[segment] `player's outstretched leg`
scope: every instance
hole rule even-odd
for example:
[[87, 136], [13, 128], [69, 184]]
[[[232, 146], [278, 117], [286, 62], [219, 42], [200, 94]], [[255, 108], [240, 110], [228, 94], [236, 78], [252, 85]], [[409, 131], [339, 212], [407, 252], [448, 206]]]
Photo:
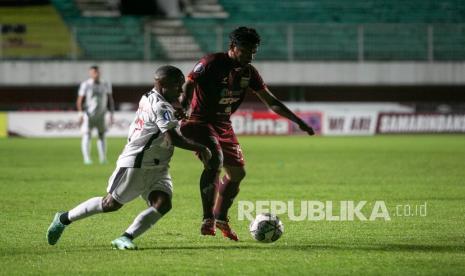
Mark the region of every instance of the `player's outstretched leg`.
[[60, 216], [65, 212], [57, 212], [54, 217], [52, 222], [49, 227], [46, 234], [47, 240], [50, 245], [55, 245], [61, 236], [63, 232], [66, 227], [67, 226], [60, 222]]
[[81, 142], [81, 149], [83, 157], [83, 161], [85, 165], [89, 165], [93, 163], [90, 157], [90, 150], [91, 150], [90, 146], [91, 134], [90, 132], [87, 132], [83, 134]]
[[127, 237], [123, 236], [120, 237], [112, 241], [111, 244], [113, 249], [126, 250], [137, 250], [137, 246], [134, 244], [132, 240]]
[[105, 134], [104, 132], [100, 133], [99, 131], [98, 136], [97, 143], [97, 147], [98, 151], [99, 159], [100, 164], [105, 164], [107, 163], [106, 154], [106, 141]]
[[69, 211], [67, 212], [60, 212], [56, 213], [54, 218], [52, 222], [47, 231], [46, 237], [49, 244], [52, 245], [56, 244], [63, 232], [67, 225], [71, 224], [73, 222], [93, 215], [98, 213], [114, 211], [118, 209], [123, 205], [117, 203], [110, 200], [111, 195], [107, 195], [105, 199], [102, 197], [95, 197], [83, 202]]

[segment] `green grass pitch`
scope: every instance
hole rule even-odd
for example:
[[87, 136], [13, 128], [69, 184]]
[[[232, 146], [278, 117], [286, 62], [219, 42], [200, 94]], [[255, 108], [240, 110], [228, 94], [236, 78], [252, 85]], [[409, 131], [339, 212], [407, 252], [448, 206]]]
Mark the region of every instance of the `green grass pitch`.
[[[143, 200], [137, 199], [115, 213], [98, 215], [70, 225], [56, 246], [49, 246], [44, 236], [55, 211], [68, 209], [93, 196], [104, 195], [108, 178], [114, 169], [114, 163], [124, 144], [124, 139], [110, 139], [108, 144], [110, 164], [87, 166], [82, 165], [78, 139], [0, 139], [0, 226], [0, 274], [8, 275], [41, 274], [148, 274], [157, 275], [186, 274], [190, 275], [221, 274], [291, 274], [302, 275], [325, 274], [382, 274], [386, 275], [465, 274], [465, 140], [463, 135], [440, 136], [316, 137], [240, 137], [247, 164], [248, 175], [241, 186], [241, 192], [231, 210], [231, 221], [241, 240], [236, 243], [220, 237], [202, 237], [199, 233], [201, 210], [198, 187], [201, 164], [190, 152], [177, 149], [171, 167], [175, 189], [172, 211], [154, 227], [135, 241], [141, 250], [129, 253], [110, 249], [110, 242], [125, 230], [137, 213], [145, 208]], [[379, 199], [385, 202], [392, 220], [358, 221], [290, 221], [286, 214], [281, 216], [286, 230], [281, 239], [272, 244], [261, 244], [252, 240], [248, 232], [248, 221], [238, 221], [238, 200], [274, 200], [299, 202], [304, 200], [329, 201], [337, 202], [347, 200], [374, 202]], [[427, 202], [427, 216], [394, 216], [396, 205], [416, 206]], [[97, 152], [93, 144], [93, 156]]]

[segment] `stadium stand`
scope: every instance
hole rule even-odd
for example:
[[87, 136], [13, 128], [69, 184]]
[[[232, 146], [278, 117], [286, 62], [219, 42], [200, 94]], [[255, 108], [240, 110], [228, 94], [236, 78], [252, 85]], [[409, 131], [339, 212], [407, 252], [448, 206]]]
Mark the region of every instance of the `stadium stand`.
[[[219, 24], [227, 30], [239, 25], [254, 25], [262, 33], [263, 43], [256, 59], [269, 60], [297, 59], [304, 60], [426, 60], [434, 58], [436, 60], [465, 60], [465, 50], [462, 46], [464, 41], [465, 1], [449, 0], [442, 1], [426, 0], [402, 1], [398, 0], [373, 1], [357, 0], [352, 1], [336, 0], [304, 0], [270, 1], [265, 2], [258, 0], [219, 0], [230, 16], [223, 21], [185, 18], [185, 25], [194, 34], [205, 53], [219, 50], [218, 38], [211, 34], [211, 24]], [[223, 33], [220, 40], [227, 41], [227, 33]], [[432, 46], [428, 49], [429, 38]]]
[[45, 58], [60, 59], [70, 58], [70, 55], [73, 51], [78, 52], [79, 50], [76, 46], [71, 34], [55, 9], [50, 5], [13, 6], [3, 6], [0, 10], [0, 24], [1, 28], [0, 41], [0, 57], [4, 59], [41, 59]]
[[290, 22], [313, 23], [426, 23], [462, 23], [465, 15], [465, 4], [459, 0], [411, 0], [407, 1], [399, 0], [386, 0], [378, 1], [356, 0], [347, 1], [341, 0], [289, 0], [285, 1], [273, 0], [264, 2], [260, 0], [220, 0], [220, 2], [229, 13], [231, 21], [240, 23], [245, 21], [254, 22], [277, 22], [286, 23]]
[[[139, 16], [114, 16], [110, 17], [106, 16], [81, 16], [81, 11], [73, 1], [59, 0], [53, 0], [52, 2], [62, 15], [67, 24], [68, 24], [75, 34], [78, 42], [81, 46], [82, 52], [80, 59], [106, 60], [142, 60], [144, 57], [144, 31], [143, 18]], [[150, 56], [154, 58], [164, 58], [163, 49], [157, 44], [156, 40], [150, 37]]]
[[[239, 0], [205, 0], [189, 1], [192, 5], [186, 17], [165, 19], [148, 15], [132, 15], [116, 10], [116, 0], [50, 0], [54, 7], [61, 15], [68, 28], [64, 27], [61, 19], [55, 15], [54, 28], [61, 26], [62, 31], [44, 30], [42, 36], [64, 33], [68, 35], [43, 40], [54, 44], [56, 53], [38, 54], [32, 50], [22, 50], [23, 56], [42, 58], [54, 57], [99, 60], [190, 60], [209, 52], [221, 51], [227, 48], [229, 30], [241, 25], [251, 25], [259, 30], [263, 42], [257, 55], [257, 60], [270, 60], [361, 61], [365, 60], [380, 61], [446, 61], [465, 60], [465, 1], [455, 0], [413, 0], [409, 1], [393, 0], [370, 1], [364, 0], [289, 0], [285, 1]], [[49, 5], [46, 11], [34, 12], [45, 17], [54, 12]], [[2, 24], [19, 21], [9, 14], [9, 22], [2, 13]], [[20, 56], [3, 49], [3, 56], [15, 58]], [[28, 33], [32, 30], [33, 24], [26, 28]], [[28, 16], [37, 21], [37, 16]]]

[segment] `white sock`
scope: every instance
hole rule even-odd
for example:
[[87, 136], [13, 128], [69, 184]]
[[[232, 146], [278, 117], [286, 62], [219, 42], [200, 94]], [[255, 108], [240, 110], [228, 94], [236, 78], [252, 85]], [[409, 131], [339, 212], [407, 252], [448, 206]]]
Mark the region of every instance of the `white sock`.
[[141, 235], [142, 234], [154, 225], [162, 216], [154, 207], [149, 207], [149, 208], [143, 211], [135, 218], [133, 222], [128, 228], [125, 232], [129, 234], [135, 238]]
[[70, 221], [76, 221], [93, 215], [98, 213], [102, 213], [103, 211], [102, 205], [103, 197], [94, 197], [80, 204], [68, 212], [68, 217]]
[[99, 155], [99, 159], [101, 163], [105, 162], [106, 160], [106, 143], [104, 135], [100, 136], [99, 134], [99, 137], [97, 141], [97, 147]]
[[83, 134], [81, 142], [81, 149], [84, 161], [85, 162], [87, 162], [91, 160], [90, 157], [90, 143], [91, 135], [90, 133], [87, 133]]

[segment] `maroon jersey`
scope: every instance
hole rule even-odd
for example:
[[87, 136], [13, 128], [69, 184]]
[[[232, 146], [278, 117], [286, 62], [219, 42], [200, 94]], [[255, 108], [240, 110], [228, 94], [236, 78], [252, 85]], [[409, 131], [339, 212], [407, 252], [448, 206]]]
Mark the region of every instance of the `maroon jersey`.
[[257, 70], [251, 65], [242, 66], [238, 63], [229, 57], [227, 53], [215, 53], [203, 57], [195, 66], [192, 72], [188, 75], [188, 79], [195, 81], [195, 86], [191, 102], [191, 110], [190, 119], [198, 121], [208, 122], [229, 121], [230, 115], [236, 111], [242, 102], [247, 91], [251, 89], [257, 91], [264, 89], [266, 86], [263, 81]]

